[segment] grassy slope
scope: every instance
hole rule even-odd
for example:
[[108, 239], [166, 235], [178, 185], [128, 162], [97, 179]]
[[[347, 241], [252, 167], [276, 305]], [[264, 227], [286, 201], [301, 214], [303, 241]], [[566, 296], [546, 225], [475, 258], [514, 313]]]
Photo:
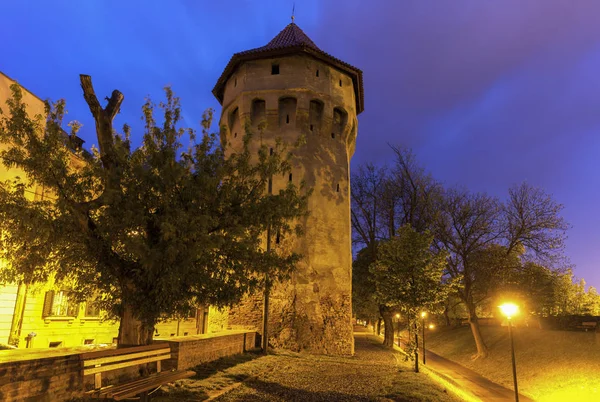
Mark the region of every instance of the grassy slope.
[[[518, 379], [520, 392], [540, 401], [600, 401], [600, 333], [557, 331], [548, 331], [526, 328], [514, 328], [514, 337]], [[482, 327], [483, 336], [490, 349], [490, 356], [486, 359], [470, 360], [476, 351], [470, 329], [466, 327], [450, 329], [441, 329], [428, 333], [426, 347], [440, 355], [455, 361], [478, 372], [489, 379], [512, 389], [513, 384], [509, 337], [507, 327]]]

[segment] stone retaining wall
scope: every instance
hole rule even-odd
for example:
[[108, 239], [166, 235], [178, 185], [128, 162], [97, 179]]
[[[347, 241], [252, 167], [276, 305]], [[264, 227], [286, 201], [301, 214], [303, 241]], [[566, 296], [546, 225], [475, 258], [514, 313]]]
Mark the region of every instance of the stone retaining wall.
[[169, 369], [174, 368], [181, 370], [192, 368], [200, 364], [212, 361], [222, 357], [243, 353], [257, 347], [258, 335], [255, 331], [228, 331], [227, 333], [215, 334], [205, 334], [182, 337], [178, 337], [161, 340], [169, 343], [171, 348], [173, 358], [165, 362], [164, 367]]
[[[19, 401], [32, 402], [55, 402], [66, 401], [83, 395], [84, 383], [81, 357], [86, 353], [79, 350], [43, 350], [0, 351], [0, 401], [7, 402]], [[227, 333], [170, 338], [168, 340], [156, 339], [156, 342], [169, 342], [174, 358], [165, 362], [164, 369], [174, 368], [185, 369], [226, 356], [242, 353], [255, 347], [258, 337], [256, 332], [248, 331], [225, 332]], [[122, 374], [120, 369], [109, 373], [108, 377], [118, 376]], [[87, 376], [85, 383], [93, 382], [93, 376]]]

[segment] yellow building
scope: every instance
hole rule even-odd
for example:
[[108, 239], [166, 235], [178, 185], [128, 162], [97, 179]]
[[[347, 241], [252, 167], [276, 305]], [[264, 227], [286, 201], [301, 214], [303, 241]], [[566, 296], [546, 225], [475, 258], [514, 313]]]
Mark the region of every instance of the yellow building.
[[[27, 285], [22, 283], [18, 284], [0, 284], [0, 344], [14, 345], [20, 348], [29, 347], [41, 348], [52, 347], [70, 347], [91, 344], [109, 344], [114, 342], [118, 333], [118, 322], [102, 320], [100, 312], [89, 303], [77, 303], [69, 299], [69, 293], [50, 283]], [[155, 338], [164, 338], [202, 333], [207, 332], [208, 316], [208, 309], [198, 309], [193, 317], [184, 320], [164, 322], [156, 326]], [[44, 102], [27, 89], [22, 88], [23, 100], [27, 107], [28, 114], [32, 118], [38, 115], [44, 116], [45, 112]], [[6, 100], [12, 96], [10, 87], [15, 81], [0, 72], [0, 108], [7, 112]], [[24, 172], [18, 169], [8, 169], [0, 164], [0, 182], [19, 176], [25, 176]], [[45, 196], [40, 187], [35, 187], [26, 193], [30, 201]], [[76, 165], [83, 162], [74, 153], [72, 163]], [[76, 140], [72, 146], [81, 148], [83, 140]], [[0, 269], [7, 263], [0, 260]], [[0, 150], [5, 149], [6, 145], [0, 144]]]

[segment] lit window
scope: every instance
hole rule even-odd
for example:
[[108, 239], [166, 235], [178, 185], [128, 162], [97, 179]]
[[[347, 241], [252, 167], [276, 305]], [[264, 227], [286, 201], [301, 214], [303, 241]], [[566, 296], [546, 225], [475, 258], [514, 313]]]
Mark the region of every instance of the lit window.
[[63, 291], [48, 291], [45, 296], [43, 312], [43, 317], [51, 316], [64, 317], [77, 317], [79, 305], [69, 296], [69, 292]]

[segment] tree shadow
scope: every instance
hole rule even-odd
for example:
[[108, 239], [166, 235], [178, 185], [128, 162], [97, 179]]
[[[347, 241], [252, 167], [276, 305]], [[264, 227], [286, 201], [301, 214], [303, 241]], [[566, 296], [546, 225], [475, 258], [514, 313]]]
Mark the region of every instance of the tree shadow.
[[227, 357], [223, 357], [211, 362], [201, 364], [191, 369], [197, 373], [189, 379], [196, 380], [201, 380], [210, 377], [220, 371], [223, 371], [234, 366], [251, 361], [264, 356], [264, 355], [259, 352], [245, 352], [247, 353]]
[[[263, 401], [265, 394], [279, 399], [283, 401], [320, 401], [324, 402], [339, 401], [352, 401], [361, 402], [374, 401], [375, 399], [362, 396], [358, 396], [335, 391], [312, 391], [285, 386], [278, 383], [268, 382], [257, 380], [247, 380], [244, 385], [255, 390], [260, 394], [253, 396], [247, 395], [243, 395], [240, 401]], [[228, 400], [236, 400], [231, 398]]]

